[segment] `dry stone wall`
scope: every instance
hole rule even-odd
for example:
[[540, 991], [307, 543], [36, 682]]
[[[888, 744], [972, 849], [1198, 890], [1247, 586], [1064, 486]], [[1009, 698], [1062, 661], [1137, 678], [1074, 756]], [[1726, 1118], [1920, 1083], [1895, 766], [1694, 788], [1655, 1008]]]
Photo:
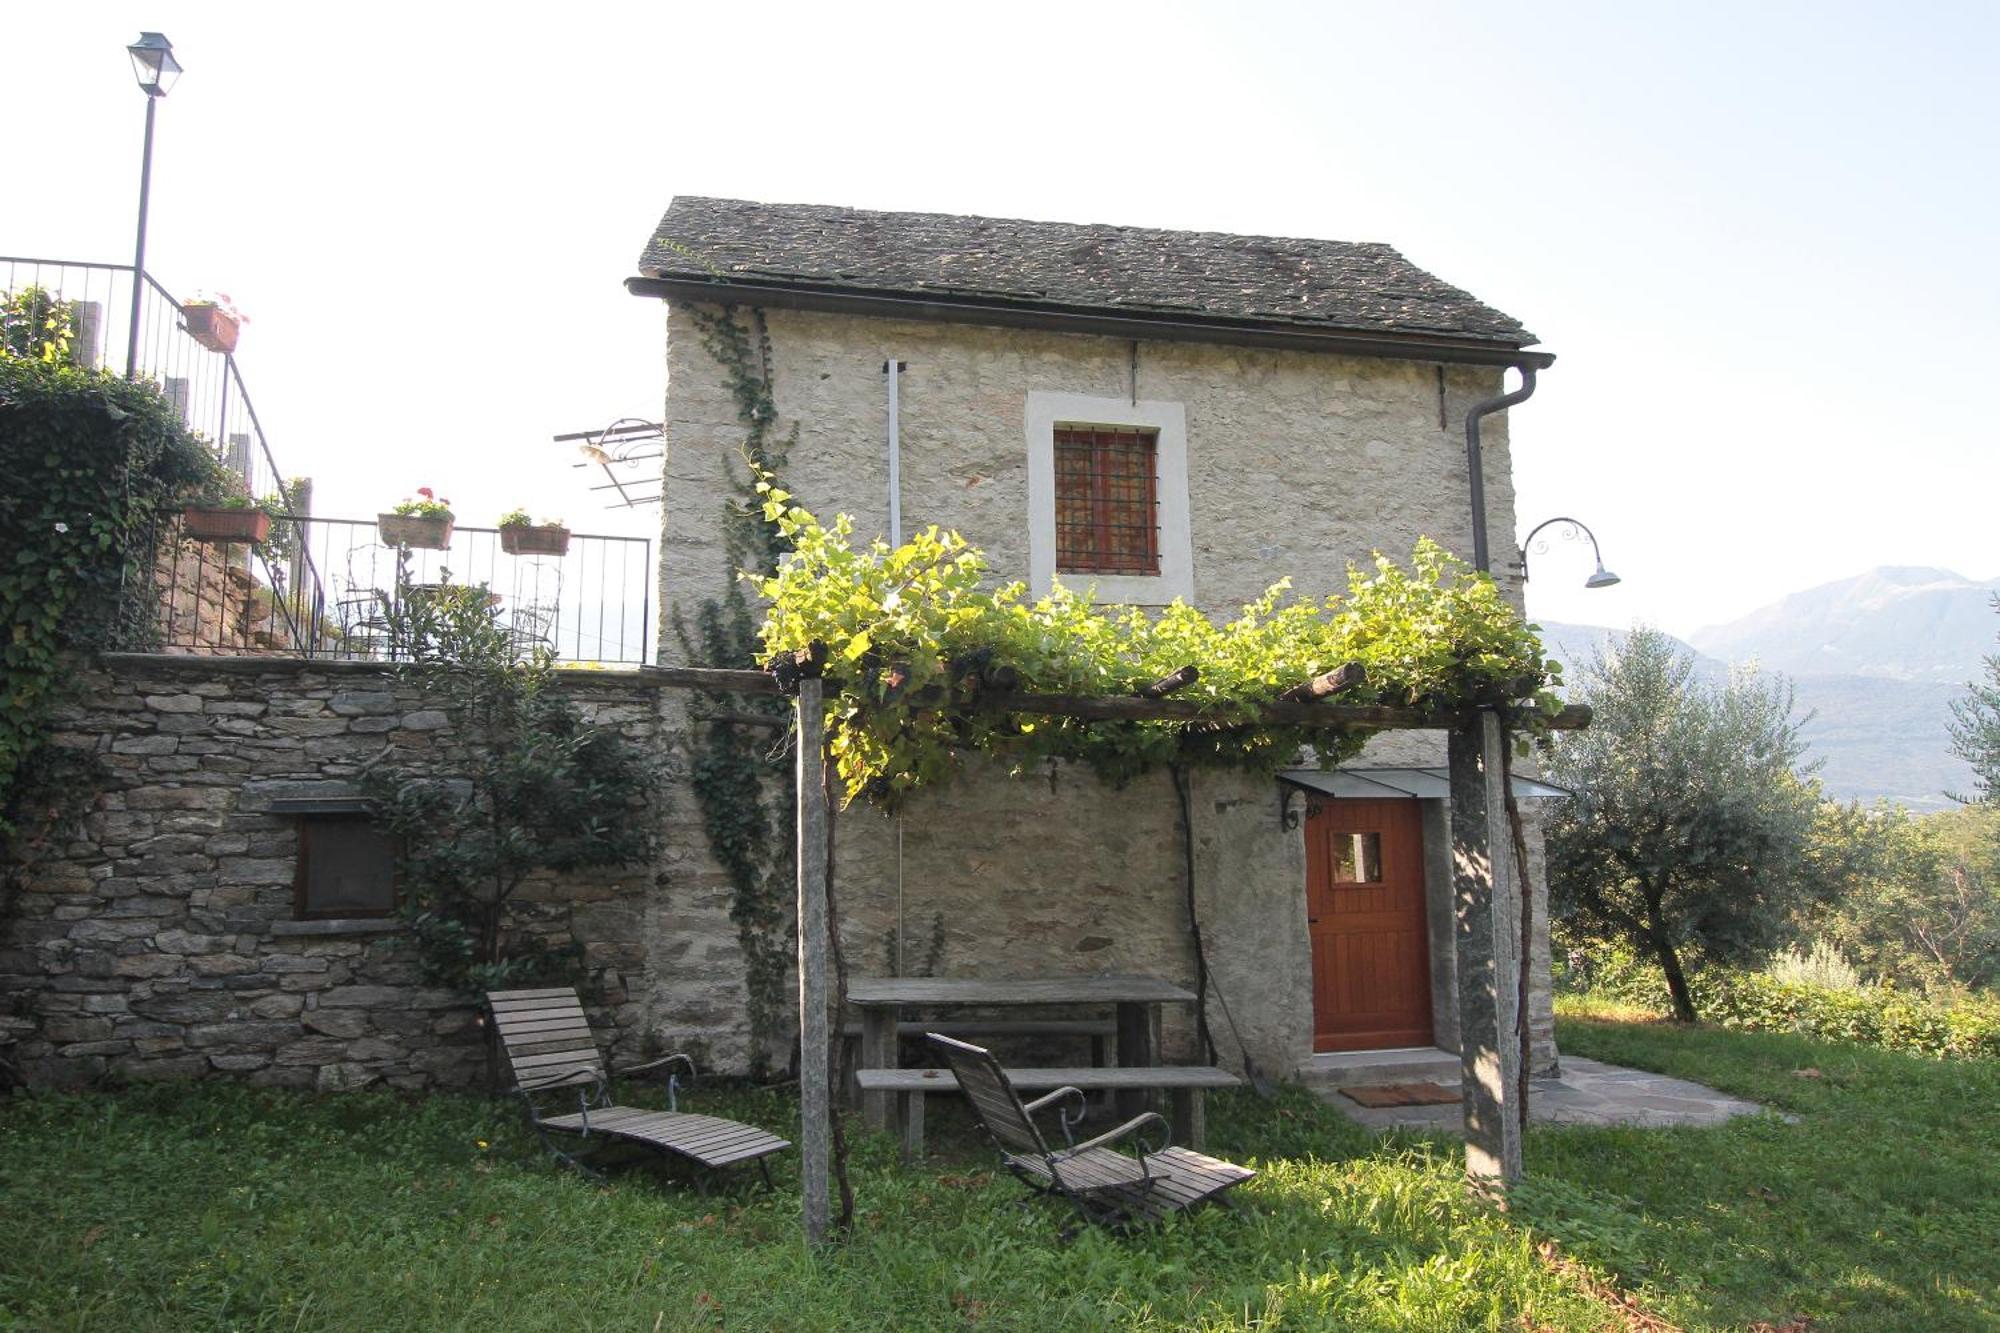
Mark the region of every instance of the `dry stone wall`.
[[[257, 1083], [337, 1089], [379, 1082], [403, 1088], [470, 1083], [482, 1075], [485, 1049], [470, 998], [422, 986], [414, 957], [394, 921], [294, 921], [297, 818], [272, 812], [273, 801], [349, 793], [362, 764], [386, 752], [400, 763], [423, 764], [449, 719], [373, 665], [260, 659], [114, 656], [83, 675], [81, 701], [60, 717], [55, 743], [95, 754], [105, 777], [74, 838], [30, 867], [4, 924], [0, 950], [0, 1053], [31, 1083], [240, 1075]], [[628, 1047], [642, 1041], [649, 965], [643, 924], [654, 896], [654, 867], [532, 882], [521, 891], [551, 934], [581, 939], [601, 1022]], [[655, 694], [632, 674], [580, 673], [572, 682], [587, 714], [647, 743], [660, 735]]]

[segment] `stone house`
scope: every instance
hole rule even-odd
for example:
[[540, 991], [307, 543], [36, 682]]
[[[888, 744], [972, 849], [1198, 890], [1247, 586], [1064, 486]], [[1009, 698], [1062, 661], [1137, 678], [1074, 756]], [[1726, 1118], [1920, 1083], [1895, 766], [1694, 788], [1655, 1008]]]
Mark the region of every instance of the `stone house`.
[[[1375, 550], [1404, 558], [1421, 535], [1468, 555], [1474, 539], [1463, 424], [1501, 389], [1505, 367], [1547, 365], [1522, 326], [1380, 246], [676, 199], [627, 286], [666, 305], [668, 385], [659, 604], [690, 617], [734, 585], [726, 513], [743, 499], [741, 388], [703, 336], [729, 310], [777, 410], [786, 486], [821, 515], [852, 514], [862, 535], [945, 525], [986, 550], [999, 577], [1094, 583], [1104, 600], [1157, 605], [1178, 597], [1223, 616], [1285, 576], [1305, 595], [1332, 591]], [[449, 720], [374, 662], [316, 649], [243, 642], [238, 656], [108, 654], [80, 666], [53, 743], [94, 757], [97, 787], [0, 909], [0, 1066], [36, 1083], [212, 1075], [315, 1088], [448, 1086], [477, 1078], [483, 1054], [469, 998], [425, 987], [397, 924], [389, 852], [368, 830], [356, 776], [383, 755], [422, 765]], [[1341, 773], [1194, 774], [1192, 908], [1203, 930], [1221, 1059], [1316, 1078], [1353, 1052], [1457, 1047], [1442, 735], [1388, 734]], [[923, 795], [893, 820], [857, 804], [839, 817], [837, 893], [849, 972], [960, 975], [1147, 973], [1192, 986], [1196, 975], [1178, 796], [1164, 774], [1115, 789], [1059, 768], [1018, 778], [984, 769]], [[582, 944], [597, 1021], [627, 1051], [661, 1035], [726, 1070], [787, 1057], [781, 1032], [756, 1051], [735, 883], [710, 844], [691, 781], [665, 786], [657, 864], [536, 880], [528, 894], [544, 929]], [[703, 733], [695, 697], [643, 669], [564, 673], [586, 713], [685, 761]], [[1515, 531], [1505, 419], [1488, 417], [1483, 475], [1487, 527]], [[1531, 948], [1529, 1016], [1538, 1067], [1554, 1064], [1545, 924]], [[1189, 1015], [1169, 1012], [1168, 1056], [1195, 1054]], [[661, 662], [690, 659], [670, 614], [659, 637]], [[1535, 920], [1547, 922], [1537, 856], [1530, 855]]]
[[[663, 218], [627, 288], [667, 304], [662, 605], [688, 611], [733, 578], [723, 516], [741, 498], [744, 425], [728, 371], [703, 329], [723, 308], [761, 321], [760, 365], [788, 440], [783, 484], [821, 517], [850, 514], [862, 538], [941, 525], [985, 549], [999, 578], [1094, 584], [1102, 600], [1158, 606], [1176, 598], [1225, 616], [1284, 576], [1308, 596], [1344, 588], [1347, 566], [1380, 551], [1405, 560], [1420, 536], [1470, 557], [1474, 539], [1464, 427], [1468, 410], [1502, 392], [1506, 366], [1547, 366], [1524, 327], [1382, 246], [678, 197]], [[1443, 735], [1382, 736], [1347, 770], [1269, 779], [1196, 773], [1194, 905], [1207, 945], [1222, 1057], [1311, 1078], [1363, 1050], [1457, 1049]], [[1147, 972], [1192, 985], [1195, 970], [1176, 794], [1165, 774], [1114, 791], [1083, 772], [979, 773], [925, 794], [894, 819], [854, 806], [838, 823], [838, 887], [850, 971], [982, 975]], [[1536, 1067], [1554, 1065], [1544, 882], [1531, 826], [1535, 937], [1529, 1010]], [[704, 968], [655, 970], [659, 1012], [712, 1015], [732, 962], [722, 946]], [[1492, 417], [1484, 434], [1485, 521], [1511, 554], [1515, 519], [1504, 419]], [[676, 911], [687, 928], [722, 910], [728, 890], [697, 847], [684, 847]], [[1191, 1055], [1192, 1029], [1184, 1020], [1167, 1041]], [[686, 648], [665, 635], [662, 660], [687, 662]], [[684, 805], [668, 827], [695, 830], [699, 815]], [[680, 726], [682, 699], [666, 697], [667, 725]], [[1520, 584], [1502, 568], [1502, 586], [1519, 605]]]

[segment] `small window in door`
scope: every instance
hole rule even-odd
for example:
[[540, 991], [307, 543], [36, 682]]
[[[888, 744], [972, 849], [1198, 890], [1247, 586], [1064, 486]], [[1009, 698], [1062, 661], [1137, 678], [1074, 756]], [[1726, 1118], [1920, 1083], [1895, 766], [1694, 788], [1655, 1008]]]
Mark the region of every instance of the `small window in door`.
[[1338, 883], [1360, 883], [1373, 884], [1382, 882], [1381, 863], [1381, 835], [1377, 832], [1336, 833], [1333, 838], [1335, 866], [1334, 880]]

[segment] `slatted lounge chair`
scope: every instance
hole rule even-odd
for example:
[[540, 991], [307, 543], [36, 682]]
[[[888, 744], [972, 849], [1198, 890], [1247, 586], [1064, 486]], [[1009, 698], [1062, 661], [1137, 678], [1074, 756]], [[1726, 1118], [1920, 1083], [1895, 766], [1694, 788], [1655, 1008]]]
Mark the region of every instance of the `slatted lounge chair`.
[[[1007, 1167], [1031, 1189], [1066, 1199], [1087, 1223], [1112, 1225], [1152, 1220], [1214, 1200], [1227, 1204], [1226, 1192], [1254, 1176], [1256, 1172], [1188, 1149], [1169, 1146], [1167, 1121], [1150, 1111], [1083, 1143], [1072, 1142], [1072, 1129], [1083, 1117], [1084, 1094], [1075, 1087], [1062, 1087], [1024, 1105], [1000, 1063], [986, 1049], [934, 1033], [926, 1038], [948, 1065], [980, 1122], [1000, 1150]], [[1066, 1146], [1052, 1150], [1033, 1119], [1034, 1114], [1055, 1105]], [[1110, 1146], [1128, 1138], [1136, 1140], [1137, 1157]]]
[[[545, 1147], [559, 1159], [587, 1174], [598, 1174], [584, 1158], [615, 1146], [638, 1146], [679, 1156], [703, 1168], [696, 1182], [705, 1193], [708, 1172], [755, 1160], [769, 1187], [768, 1155], [790, 1147], [789, 1142], [755, 1127], [722, 1118], [679, 1112], [678, 1091], [691, 1084], [696, 1072], [691, 1057], [675, 1054], [614, 1071], [603, 1060], [574, 989], [566, 987], [488, 992], [486, 999], [515, 1078], [513, 1092], [524, 1100], [529, 1119]], [[612, 1076], [668, 1069], [668, 1110], [662, 1111], [616, 1104]], [[678, 1068], [685, 1068], [688, 1083], [684, 1084]]]

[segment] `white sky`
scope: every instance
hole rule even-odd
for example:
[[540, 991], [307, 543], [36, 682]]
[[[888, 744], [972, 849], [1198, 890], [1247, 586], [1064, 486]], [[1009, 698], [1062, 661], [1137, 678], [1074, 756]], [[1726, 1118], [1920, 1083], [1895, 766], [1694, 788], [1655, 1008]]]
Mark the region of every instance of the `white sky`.
[[1389, 241], [1418, 263], [1523, 320], [1560, 359], [1513, 421], [1522, 523], [1572, 513], [1593, 525], [1623, 586], [1585, 595], [1586, 555], [1563, 544], [1538, 559], [1530, 609], [1547, 617], [1689, 630], [1876, 564], [1933, 564], [1983, 579], [2000, 573], [1995, 527], [1996, 215], [2000, 215], [2000, 7], [1984, 4], [1683, 4], [774, 5], [314, 6], [99, 2], [9, 7], [0, 22], [10, 128], [0, 154], [0, 253], [130, 262], [143, 108], [123, 48], [144, 28], [165, 32], [187, 72], [160, 109], [148, 268], [179, 296], [226, 290], [250, 316], [238, 359], [282, 469], [315, 475], [320, 513], [366, 515], [428, 483], [477, 524], [518, 503], [591, 531], [647, 533], [655, 516], [602, 513], [550, 435], [659, 411], [663, 385], [661, 311], [620, 286], [673, 193]]

